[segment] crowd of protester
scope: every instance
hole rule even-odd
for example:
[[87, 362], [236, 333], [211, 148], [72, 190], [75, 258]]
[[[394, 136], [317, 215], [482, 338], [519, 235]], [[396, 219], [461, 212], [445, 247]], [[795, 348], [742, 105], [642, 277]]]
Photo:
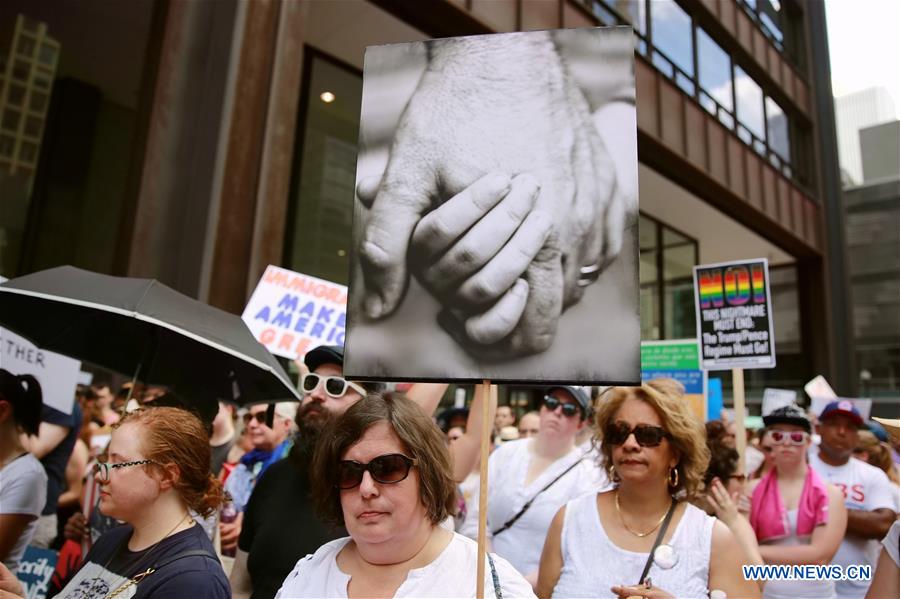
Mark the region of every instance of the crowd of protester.
[[[474, 596], [480, 495], [480, 438], [490, 428], [489, 480], [486, 521], [489, 551], [483, 565], [486, 597], [688, 597], [851, 598], [900, 596], [899, 499], [900, 426], [865, 422], [852, 402], [834, 401], [816, 416], [793, 404], [764, 415], [761, 430], [751, 431], [743, 460], [738, 453], [733, 420], [701, 422], [692, 414], [677, 382], [663, 379], [635, 387], [587, 388], [561, 385], [544, 389], [539, 411], [501, 404], [484, 422], [480, 387], [469, 407], [436, 412], [447, 385], [419, 383], [389, 393], [384, 384], [349, 381], [343, 377], [343, 349], [332, 345], [307, 353], [300, 382], [303, 402], [203, 408], [160, 388], [100, 383], [80, 389], [70, 415], [43, 404], [36, 379], [0, 372], [0, 597], [22, 595], [13, 574], [27, 546], [54, 547], [61, 552], [49, 597], [367, 597]], [[871, 565], [874, 580], [746, 580], [741, 565]]]

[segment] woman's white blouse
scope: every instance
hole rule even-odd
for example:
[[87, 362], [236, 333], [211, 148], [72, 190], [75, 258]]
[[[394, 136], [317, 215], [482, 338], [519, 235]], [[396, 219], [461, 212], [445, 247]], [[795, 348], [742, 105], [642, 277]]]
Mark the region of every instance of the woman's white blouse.
[[[475, 597], [477, 562], [477, 543], [455, 532], [452, 540], [436, 559], [425, 567], [412, 570], [395, 594], [395, 598], [444, 598]], [[351, 539], [346, 537], [328, 543], [299, 561], [285, 580], [276, 596], [277, 599], [311, 598], [346, 598], [350, 576], [338, 567], [336, 559], [339, 553]], [[530, 584], [503, 558], [492, 554], [502, 594], [505, 599], [535, 597]], [[496, 598], [489, 563], [485, 559], [485, 598]]]
[[[532, 455], [529, 449], [534, 439], [506, 442], [491, 454], [489, 461], [488, 531], [496, 531], [519, 512], [528, 501], [537, 496], [525, 514], [510, 528], [492, 538], [492, 549], [506, 559], [525, 576], [538, 570], [543, 545], [551, 522], [558, 510], [570, 500], [586, 493], [595, 493], [609, 486], [605, 471], [597, 465], [597, 453], [578, 447], [556, 461], [527, 486], [525, 482]], [[576, 462], [576, 466], [545, 491], [537, 495], [542, 488]]]
[[[616, 546], [608, 537], [600, 521], [595, 493], [568, 502], [561, 536], [561, 550], [564, 564], [552, 597], [570, 598], [577, 597], [614, 597], [610, 587], [617, 585], [637, 585], [649, 554], [629, 551]], [[648, 574], [653, 585], [681, 599], [708, 598], [709, 563], [714, 519], [691, 504], [686, 504], [686, 509], [668, 544], [673, 548], [676, 558], [675, 566], [665, 569], [654, 563]]]

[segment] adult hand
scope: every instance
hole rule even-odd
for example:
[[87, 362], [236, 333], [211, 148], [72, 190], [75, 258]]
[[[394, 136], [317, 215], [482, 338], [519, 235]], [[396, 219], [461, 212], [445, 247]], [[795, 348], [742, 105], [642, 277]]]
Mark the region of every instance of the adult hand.
[[14, 597], [18, 598], [24, 596], [24, 590], [22, 584], [10, 570], [0, 561], [0, 598]]
[[736, 502], [738, 494], [733, 497], [730, 496], [724, 486], [718, 478], [714, 478], [712, 482], [707, 496], [707, 500], [713, 509], [717, 518], [730, 528], [740, 514]]
[[[613, 165], [593, 127], [585, 99], [564, 68], [549, 35], [507, 37], [500, 44], [477, 37], [439, 41], [430, 46], [431, 60], [406, 108], [395, 135], [387, 168], [377, 191], [358, 252], [366, 285], [363, 309], [374, 320], [392, 313], [402, 301], [411, 271], [463, 320], [455, 337], [470, 342], [472, 351], [507, 356], [538, 352], [550, 347], [562, 309], [579, 300], [584, 290], [579, 284], [582, 267], [602, 268], [621, 248], [621, 236], [607, 234], [623, 228], [624, 207], [617, 197]], [[500, 179], [484, 181], [489, 197], [504, 197], [503, 202], [474, 202], [468, 221], [481, 232], [469, 240], [453, 239], [454, 246], [446, 245], [454, 230], [442, 228], [445, 219], [437, 217], [420, 232], [416, 230], [424, 216], [491, 173], [501, 173], [510, 178], [528, 172], [536, 183], [516, 179], [507, 193]], [[497, 286], [479, 290], [477, 280], [450, 297], [440, 295], [443, 278], [425, 266], [433, 266], [448, 279], [466, 282], [474, 276], [477, 263], [490, 270], [482, 280], [494, 281]], [[469, 257], [472, 241], [496, 241], [485, 234], [487, 223], [504, 221], [506, 243], [491, 243], [489, 248]], [[435, 261], [436, 253], [408, 262], [413, 247], [459, 249], [456, 260]], [[533, 258], [521, 274], [501, 265], [515, 251], [503, 252], [511, 243], [517, 253], [524, 247]], [[510, 327], [509, 318], [520, 310], [523, 294], [525, 299], [519, 320]], [[531, 250], [533, 239], [545, 236], [538, 251]], [[435, 228], [444, 235], [432, 242], [428, 240]], [[372, 182], [360, 181], [361, 197]], [[510, 331], [500, 343], [495, 341], [504, 331]]]
[[644, 585], [636, 585], [630, 586], [622, 585], [611, 587], [611, 591], [621, 599], [637, 598], [658, 599], [674, 599], [674, 596], [659, 587], [652, 586], [648, 587]]
[[81, 511], [73, 513], [67, 521], [64, 527], [63, 534], [65, 538], [79, 542], [82, 542], [89, 534], [89, 530], [85, 516]]
[[242, 519], [242, 515], [241, 513], [235, 521], [229, 523], [219, 522], [220, 541], [222, 552], [234, 549], [236, 549], [241, 530]]

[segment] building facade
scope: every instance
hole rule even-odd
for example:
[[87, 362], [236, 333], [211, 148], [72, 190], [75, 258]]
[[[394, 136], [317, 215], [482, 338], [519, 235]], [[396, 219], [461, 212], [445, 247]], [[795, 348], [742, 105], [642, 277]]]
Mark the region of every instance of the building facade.
[[[239, 313], [268, 263], [343, 283], [347, 280], [364, 49], [372, 45], [494, 32], [630, 24], [634, 30], [641, 228], [641, 326], [644, 339], [694, 337], [692, 265], [748, 258], [768, 258], [772, 274], [778, 367], [747, 372], [747, 389], [758, 397], [766, 386], [795, 388], [822, 372], [842, 395], [856, 392], [852, 327], [849, 315], [837, 148], [822, 3], [791, 0], [452, 0], [239, 1], [141, 0], [112, 8], [99, 0], [86, 0], [71, 8], [50, 10], [50, 1], [8, 0], [0, 10], [2, 19], [17, 11], [44, 22], [62, 45], [59, 80], [86, 85], [100, 96], [90, 103], [84, 93], [69, 99], [55, 92], [50, 118], [84, 104], [92, 106], [94, 127], [84, 147], [44, 142], [19, 261], [1, 274], [12, 276], [65, 262], [122, 275], [155, 277], [188, 294]], [[71, 33], [74, 24], [98, 28], [98, 44], [111, 52], [109, 68], [88, 72], [73, 57], [89, 53]], [[80, 152], [84, 167], [75, 174], [53, 170], [63, 155]], [[50, 218], [59, 209], [75, 211], [69, 221]], [[63, 119], [62, 131], [85, 126]], [[731, 375], [722, 372], [727, 393]], [[53, 181], [68, 185], [65, 195]]]

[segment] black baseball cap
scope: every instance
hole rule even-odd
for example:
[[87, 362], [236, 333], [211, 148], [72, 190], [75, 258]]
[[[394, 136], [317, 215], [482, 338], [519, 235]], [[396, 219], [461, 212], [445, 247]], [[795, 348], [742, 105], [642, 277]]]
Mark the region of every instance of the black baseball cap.
[[304, 357], [304, 362], [311, 373], [319, 367], [324, 364], [334, 364], [343, 367], [344, 359], [344, 350], [343, 346], [335, 345], [329, 346], [319, 346], [306, 353]]
[[811, 433], [811, 423], [805, 412], [800, 408], [793, 404], [780, 407], [762, 418], [766, 428], [778, 424], [783, 424], [794, 425], [802, 427], [806, 432]]

